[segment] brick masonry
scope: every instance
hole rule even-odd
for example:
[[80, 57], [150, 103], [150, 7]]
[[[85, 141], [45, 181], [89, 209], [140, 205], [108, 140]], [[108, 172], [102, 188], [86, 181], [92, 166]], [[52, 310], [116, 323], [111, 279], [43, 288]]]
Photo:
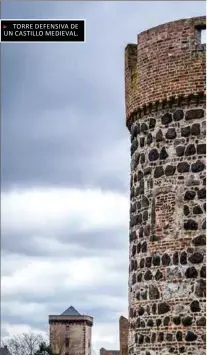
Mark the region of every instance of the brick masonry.
[[126, 48], [125, 59], [126, 118], [131, 137], [130, 226], [129, 307], [129, 334], [128, 347], [129, 355], [166, 355], [170, 354], [201, 355], [206, 354], [206, 233], [206, 179], [205, 175], [206, 149], [205, 46], [200, 44], [200, 30], [205, 27], [205, 16], [165, 24], [141, 33], [138, 37], [138, 45], [130, 45]]
[[128, 355], [128, 340], [129, 324], [128, 319], [124, 318], [126, 317], [121, 316], [119, 320], [119, 324], [120, 342], [120, 355]]
[[125, 70], [126, 104], [126, 115], [127, 120], [138, 107], [142, 107], [150, 103], [167, 99], [173, 96], [183, 95], [187, 95], [205, 91], [205, 46], [201, 44], [201, 29], [204, 29], [206, 25], [206, 17], [196, 17], [196, 18], [180, 20], [152, 28], [138, 35], [138, 44], [130, 44], [126, 47], [125, 54]]

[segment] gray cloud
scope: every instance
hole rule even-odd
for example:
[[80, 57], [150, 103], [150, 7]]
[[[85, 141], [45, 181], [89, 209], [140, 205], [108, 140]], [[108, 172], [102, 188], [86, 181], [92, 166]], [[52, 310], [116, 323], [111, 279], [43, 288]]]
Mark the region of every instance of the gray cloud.
[[[7, 253], [17, 253], [21, 255], [38, 256], [59, 258], [61, 255], [64, 256], [73, 257], [78, 254], [78, 258], [89, 256], [97, 255], [97, 253], [106, 254], [111, 250], [118, 250], [123, 251], [127, 250], [128, 244], [128, 233], [127, 229], [119, 228], [115, 228], [95, 229], [91, 229], [88, 231], [68, 233], [67, 228], [56, 235], [49, 233], [45, 231], [41, 233], [35, 231], [31, 234], [27, 231], [6, 232], [2, 233], [1, 244], [3, 250]], [[16, 239], [17, 243], [13, 243]]]
[[[73, 17], [86, 18], [87, 24], [87, 44], [28, 44], [4, 45], [2, 52], [3, 93], [2, 122], [3, 151], [2, 164], [2, 185], [4, 189], [12, 185], [29, 186], [33, 185], [96, 186], [122, 190], [126, 190], [128, 186], [129, 152], [129, 143], [128, 134], [124, 120], [125, 111], [124, 106], [124, 47], [127, 42], [136, 41], [136, 34], [147, 27], [179, 17], [200, 14], [204, 11], [204, 4], [189, 3], [188, 10], [183, 2], [133, 3], [82, 3], [21, 3], [2, 4], [2, 17], [42, 17], [64, 17], [67, 12]], [[108, 156], [113, 155], [109, 164], [101, 159], [107, 150]], [[150, 16], [148, 10], [149, 6], [157, 10], [157, 16]]]

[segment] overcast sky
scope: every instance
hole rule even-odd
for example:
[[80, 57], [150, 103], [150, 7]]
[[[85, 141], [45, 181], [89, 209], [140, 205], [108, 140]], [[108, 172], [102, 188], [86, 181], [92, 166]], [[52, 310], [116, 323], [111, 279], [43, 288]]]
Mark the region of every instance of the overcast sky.
[[60, 2], [2, 2], [2, 18], [15, 19], [66, 19], [86, 19], [87, 43], [47, 44], [2, 44], [2, 301], [2, 335], [6, 336], [29, 329], [42, 332], [47, 331], [49, 314], [60, 314], [72, 304], [79, 312], [94, 316], [93, 347], [97, 353], [101, 347], [119, 349], [118, 321], [121, 314], [127, 316], [129, 187], [129, 135], [125, 125], [124, 90], [124, 49], [127, 43], [136, 43], [137, 34], [150, 27], [181, 18], [205, 15], [205, 2], [155, 2]]

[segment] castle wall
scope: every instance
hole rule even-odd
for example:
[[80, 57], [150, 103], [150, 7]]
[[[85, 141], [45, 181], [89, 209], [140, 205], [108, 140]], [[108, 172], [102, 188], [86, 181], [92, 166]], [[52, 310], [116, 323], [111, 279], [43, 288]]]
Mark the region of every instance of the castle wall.
[[120, 355], [128, 355], [128, 340], [129, 324], [128, 319], [124, 318], [126, 317], [121, 316], [119, 322], [120, 341]]
[[126, 48], [126, 87], [126, 117], [131, 136], [131, 148], [130, 237], [129, 306], [129, 354], [146, 355], [166, 355], [170, 354], [205, 355], [206, 295], [206, 243], [205, 228], [206, 195], [205, 160], [206, 155], [205, 128], [205, 50], [204, 46], [199, 44], [200, 30], [204, 25], [205, 18], [201, 17], [163, 25], [145, 32], [138, 37], [138, 46], [130, 45]]

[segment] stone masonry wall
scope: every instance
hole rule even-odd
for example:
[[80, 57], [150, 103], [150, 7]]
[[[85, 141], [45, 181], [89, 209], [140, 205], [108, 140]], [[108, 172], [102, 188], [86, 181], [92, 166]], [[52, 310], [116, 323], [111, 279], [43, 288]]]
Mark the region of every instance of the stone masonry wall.
[[[87, 325], [83, 322], [84, 323], [69, 322], [71, 323], [59, 322], [61, 321], [50, 324], [50, 343], [53, 351], [61, 355], [91, 355], [91, 327]], [[67, 338], [68, 340], [68, 345], [67, 342]]]
[[120, 355], [128, 355], [128, 342], [129, 324], [128, 319], [124, 318], [126, 317], [121, 316], [119, 320], [119, 324], [120, 340]]
[[[146, 75], [146, 88], [139, 99], [136, 90], [139, 80], [135, 72], [133, 79], [134, 87], [134, 98], [126, 83], [126, 105], [127, 123], [131, 136], [130, 228], [129, 305], [129, 355], [168, 355], [172, 354], [197, 355], [206, 355], [206, 237], [205, 233], [206, 225], [206, 178], [205, 174], [206, 156], [206, 118], [205, 114], [206, 100], [204, 92], [199, 89], [204, 87], [205, 77], [203, 69], [203, 59], [197, 62], [198, 70], [200, 74], [199, 84], [192, 85], [193, 75], [190, 67], [189, 53], [187, 49], [186, 60], [183, 64], [187, 72], [191, 73], [191, 79], [188, 85], [183, 74], [183, 88], [174, 96], [168, 96], [163, 85], [163, 93], [157, 87], [157, 75], [154, 81], [149, 77], [151, 94], [147, 95], [148, 85], [148, 80]], [[135, 60], [136, 48], [132, 46], [133, 55], [129, 59]], [[159, 78], [158, 86], [162, 85], [162, 80], [166, 79], [165, 74]], [[170, 68], [172, 64], [169, 55], [165, 62]], [[152, 96], [157, 99], [160, 94], [160, 101], [150, 102]], [[153, 72], [154, 61], [147, 63]], [[186, 84], [186, 96], [181, 94]], [[190, 24], [195, 23], [195, 19], [187, 20]], [[178, 48], [172, 40], [172, 48]], [[197, 84], [197, 73], [193, 79]], [[172, 84], [166, 83], [168, 90]], [[206, 55], [202, 50], [202, 59]], [[196, 60], [193, 53], [191, 60]], [[139, 64], [139, 54], [139, 48], [137, 54]], [[167, 33], [167, 23], [164, 27]], [[146, 99], [146, 105], [141, 105]], [[203, 22], [203, 18], [196, 20]], [[128, 75], [128, 66], [125, 73]], [[184, 21], [186, 28], [188, 22]], [[200, 53], [196, 56], [201, 58]]]

